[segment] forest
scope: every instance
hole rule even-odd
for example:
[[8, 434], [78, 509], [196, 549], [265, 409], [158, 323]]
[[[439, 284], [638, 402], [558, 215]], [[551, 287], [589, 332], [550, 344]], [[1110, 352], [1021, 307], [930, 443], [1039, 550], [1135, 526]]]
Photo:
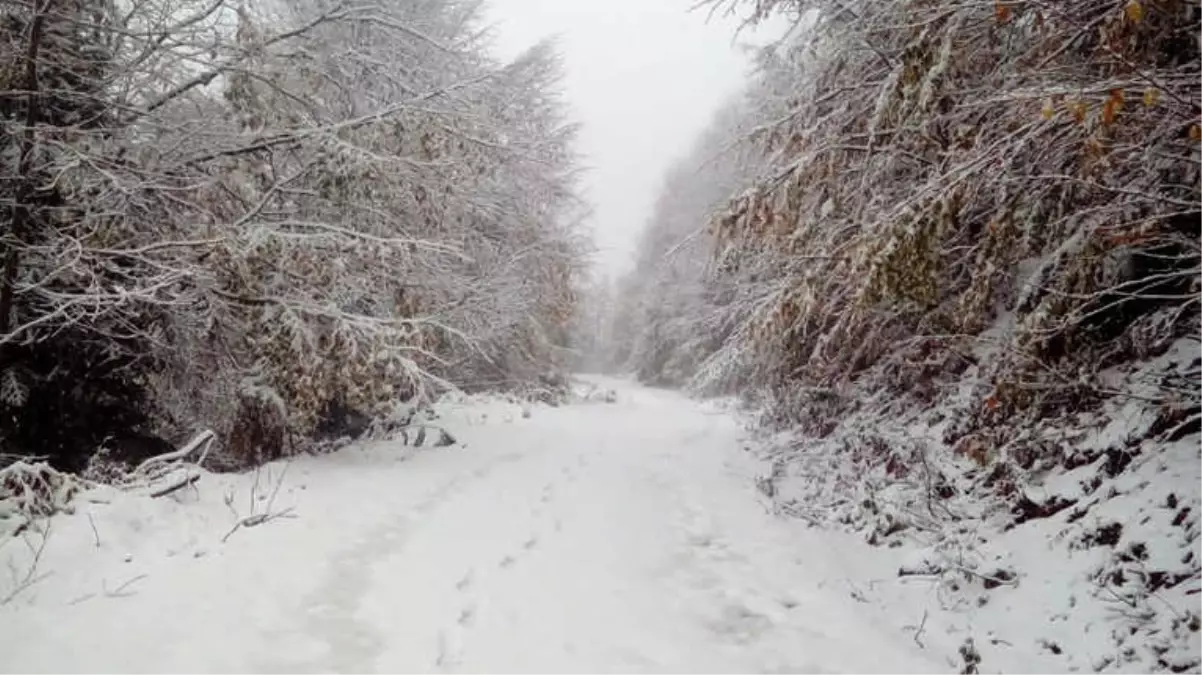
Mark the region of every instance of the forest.
[[561, 65], [550, 44], [537, 45], [509, 64], [491, 59], [478, 1], [259, 3], [252, 8], [220, 0], [31, 0], [5, 3], [1, 62], [5, 219], [0, 287], [0, 452], [41, 456], [63, 470], [83, 471], [98, 448], [115, 461], [143, 460], [210, 428], [222, 441], [217, 463], [240, 468], [292, 453], [402, 402], [423, 402], [452, 386], [469, 390], [538, 388], [560, 362], [588, 244], [579, 227], [587, 210], [576, 192], [575, 127], [566, 118], [558, 87]]
[[[774, 22], [788, 30], [755, 53], [746, 81], [663, 177], [628, 271], [612, 278], [598, 272], [580, 134], [563, 81], [569, 65], [552, 39], [500, 59], [482, 0], [5, 0], [0, 18], [0, 550], [12, 583], [0, 583], [0, 628], [23, 665], [74, 667], [54, 641], [113, 624], [107, 602], [140, 583], [203, 605], [227, 584], [266, 606], [239, 638], [186, 611], [201, 639], [155, 639], [147, 653], [95, 648], [114, 670], [208, 665], [215, 670], [566, 670], [873, 670], [1197, 672], [1202, 668], [1202, 555], [1202, 59], [1199, 0], [698, 0], [691, 10], [754, 30]], [[289, 546], [305, 552], [282, 564], [271, 553]], [[210, 638], [228, 650], [186, 651]], [[51, 564], [70, 573], [43, 585]], [[509, 609], [490, 620], [487, 599]]]
[[[1107, 368], [1160, 355], [1178, 340], [1199, 338], [1199, 99], [1198, 5], [1190, 2], [956, 3], [779, 2], [756, 2], [752, 22], [778, 10], [795, 14], [795, 34], [764, 54], [750, 89], [719, 114], [692, 153], [669, 174], [646, 233], [635, 273], [622, 280], [609, 362], [633, 368], [642, 380], [710, 392], [749, 394], [766, 407], [778, 424], [828, 425], [830, 416], [876, 391], [919, 406], [934, 403], [967, 368], [980, 368], [979, 386], [966, 396], [962, 435], [1088, 408], [1109, 391], [1098, 375]], [[1156, 397], [1173, 415], [1197, 425], [1197, 367], [1164, 385]], [[742, 3], [711, 2], [715, 11]], [[990, 356], [972, 355], [988, 342]]]

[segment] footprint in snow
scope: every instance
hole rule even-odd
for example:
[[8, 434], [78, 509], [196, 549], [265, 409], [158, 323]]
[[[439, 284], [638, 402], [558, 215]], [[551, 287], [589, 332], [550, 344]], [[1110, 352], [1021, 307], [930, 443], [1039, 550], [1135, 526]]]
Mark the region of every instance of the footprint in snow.
[[456, 589], [460, 591], [465, 591], [471, 588], [473, 584], [474, 578], [473, 570], [469, 569], [456, 584]]
[[469, 604], [461, 609], [456, 622], [461, 626], [470, 626], [474, 620], [476, 612], [475, 605]]
[[504, 568], [508, 568], [512, 566], [515, 562], [515, 558], [507, 554], [499, 563], [499, 567]]
[[440, 670], [447, 667], [457, 665], [459, 658], [459, 654], [462, 648], [460, 636], [450, 631], [444, 629], [439, 631], [437, 641], [437, 654], [434, 664], [435, 668]]
[[538, 535], [533, 535], [527, 540], [523, 543], [523, 548], [527, 550], [531, 550], [538, 544], [539, 540]]
[[744, 644], [754, 641], [773, 626], [773, 622], [770, 618], [743, 605], [737, 604], [727, 606], [723, 609], [721, 618], [711, 627], [715, 632], [728, 637], [737, 643]]

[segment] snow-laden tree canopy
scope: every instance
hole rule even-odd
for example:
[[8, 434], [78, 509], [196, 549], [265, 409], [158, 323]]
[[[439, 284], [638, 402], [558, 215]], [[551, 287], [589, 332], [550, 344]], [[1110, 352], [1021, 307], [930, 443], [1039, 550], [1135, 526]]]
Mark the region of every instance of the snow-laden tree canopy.
[[0, 389], [6, 447], [65, 459], [113, 434], [141, 431], [177, 437], [197, 427], [214, 427], [236, 453], [279, 452], [309, 436], [333, 412], [422, 397], [446, 387], [521, 386], [558, 367], [584, 253], [573, 138], [559, 95], [560, 62], [550, 44], [537, 45], [509, 64], [493, 60], [476, 1], [438, 0], [395, 3], [309, 1], [250, 7], [224, 0], [154, 0], [134, 4], [101, 0], [30, 0], [7, 4], [0, 27], [0, 109], [5, 208], [0, 283]]
[[[1199, 7], [1189, 2], [961, 3], [778, 0], [752, 3], [710, 2], [712, 10], [748, 13], [753, 23], [780, 11], [797, 21], [787, 40], [763, 52], [757, 75], [739, 101], [717, 119], [690, 158], [671, 172], [643, 240], [639, 267], [628, 280], [616, 323], [631, 351], [619, 359], [646, 379], [767, 396], [784, 421], [806, 418], [804, 397], [864, 379], [898, 394], [927, 400], [971, 363], [964, 355], [984, 339], [994, 344], [986, 375], [973, 395], [974, 425], [990, 425], [1016, 412], [1051, 414], [1106, 388], [1095, 376], [1105, 367], [1164, 351], [1176, 339], [1198, 336], [1200, 261], [1199, 237]], [[1199, 405], [1196, 383], [1179, 392], [1186, 408]]]

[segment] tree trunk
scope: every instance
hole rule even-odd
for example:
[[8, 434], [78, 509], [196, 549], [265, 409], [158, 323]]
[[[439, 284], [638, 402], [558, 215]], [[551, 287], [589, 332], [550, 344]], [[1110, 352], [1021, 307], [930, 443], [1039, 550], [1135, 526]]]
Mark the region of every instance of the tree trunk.
[[[27, 236], [31, 218], [33, 179], [30, 175], [35, 138], [34, 128], [39, 119], [40, 106], [38, 96], [37, 62], [42, 38], [45, 14], [52, 0], [43, 0], [35, 8], [26, 56], [24, 86], [26, 93], [26, 110], [25, 123], [21, 139], [17, 174], [18, 178], [11, 215], [10, 241], [3, 260], [3, 273], [0, 279], [0, 335], [8, 334], [11, 324], [14, 286], [20, 261], [19, 243]], [[6, 349], [0, 348], [0, 373], [7, 367]]]

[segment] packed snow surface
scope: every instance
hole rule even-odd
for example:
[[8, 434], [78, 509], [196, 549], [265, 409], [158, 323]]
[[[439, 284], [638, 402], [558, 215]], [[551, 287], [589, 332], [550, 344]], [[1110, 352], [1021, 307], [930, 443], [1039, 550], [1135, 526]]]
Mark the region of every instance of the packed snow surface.
[[[679, 394], [606, 381], [617, 401], [528, 408], [495, 399], [466, 399], [440, 404], [440, 420], [461, 443], [446, 448], [412, 449], [397, 441], [352, 446], [335, 453], [268, 465], [256, 475], [206, 475], [192, 488], [159, 499], [111, 490], [92, 490], [77, 498], [75, 513], [52, 517], [44, 550], [36, 533], [9, 539], [0, 584], [16, 584], [40, 548], [33, 582], [0, 609], [0, 668], [6, 671], [301, 671], [534, 671], [947, 672], [953, 665], [912, 639], [920, 617], [886, 613], [853, 597], [850, 578], [863, 575], [867, 548], [846, 535], [805, 529], [800, 522], [770, 516], [754, 487], [755, 462], [742, 445], [743, 425], [720, 405], [692, 402]], [[284, 515], [228, 534], [235, 522], [256, 513]]]

